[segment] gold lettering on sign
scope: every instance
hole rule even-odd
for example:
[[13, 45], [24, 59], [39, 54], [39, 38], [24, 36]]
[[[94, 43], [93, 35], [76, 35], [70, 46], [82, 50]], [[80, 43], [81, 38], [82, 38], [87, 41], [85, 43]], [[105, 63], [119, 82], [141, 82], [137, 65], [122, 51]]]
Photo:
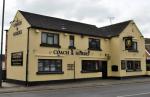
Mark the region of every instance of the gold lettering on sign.
[[79, 50], [77, 51], [71, 50], [53, 50], [52, 52], [51, 50], [49, 54], [53, 54], [52, 53], [55, 55], [75, 55], [88, 56], [90, 55], [90, 51], [83, 51]]
[[13, 22], [13, 26], [16, 27], [17, 27], [22, 24], [22, 21], [18, 20], [17, 20]]
[[22, 34], [22, 30], [19, 31], [15, 32], [14, 31], [13, 36], [16, 36]]

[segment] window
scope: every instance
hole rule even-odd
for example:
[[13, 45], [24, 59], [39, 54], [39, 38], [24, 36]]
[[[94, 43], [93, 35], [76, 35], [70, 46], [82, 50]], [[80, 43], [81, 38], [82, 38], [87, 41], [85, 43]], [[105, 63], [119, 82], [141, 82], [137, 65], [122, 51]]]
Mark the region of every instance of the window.
[[100, 40], [98, 39], [89, 38], [89, 49], [92, 50], [100, 50]]
[[134, 42], [133, 40], [132, 46], [132, 50], [137, 51], [137, 42]]
[[50, 73], [52, 72], [53, 73], [57, 73], [62, 72], [62, 60], [58, 59], [39, 59], [38, 62], [38, 72], [44, 72], [47, 73], [45, 72]]
[[102, 66], [100, 61], [96, 60], [83, 60], [82, 63], [82, 72], [81, 70], [82, 73], [91, 72], [101, 72]]
[[47, 33], [43, 32], [41, 36], [41, 46], [46, 46], [59, 47], [59, 35], [57, 34], [51, 33]]
[[137, 71], [141, 70], [141, 65], [140, 61], [127, 61], [126, 64], [126, 70], [129, 71]]
[[129, 51], [137, 51], [137, 42], [132, 40], [132, 37], [129, 37], [125, 39], [125, 49]]
[[47, 43], [47, 33], [42, 33], [42, 43]]
[[74, 40], [74, 36], [71, 35], [70, 37], [69, 48], [71, 49], [75, 49]]

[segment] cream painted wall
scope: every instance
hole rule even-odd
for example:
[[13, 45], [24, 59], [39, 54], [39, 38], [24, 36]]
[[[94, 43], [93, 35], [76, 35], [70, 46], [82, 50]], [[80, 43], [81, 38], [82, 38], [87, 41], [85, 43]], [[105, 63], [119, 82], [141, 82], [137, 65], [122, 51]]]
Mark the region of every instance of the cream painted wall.
[[[144, 37], [143, 39], [142, 35], [135, 24], [133, 24], [133, 20], [123, 31], [119, 36], [114, 37], [110, 39], [110, 44], [111, 60], [111, 65], [109, 66], [116, 65], [118, 66], [118, 70], [120, 71], [116, 72], [115, 72], [111, 70], [111, 68], [110, 66], [109, 72], [109, 76], [116, 77], [131, 76], [142, 75], [146, 75], [146, 66], [145, 59], [146, 61], [145, 52], [145, 48]], [[126, 72], [126, 70], [121, 70], [121, 60], [137, 60], [141, 61], [141, 65], [142, 71], [134, 72]], [[138, 52], [129, 52], [126, 50], [125, 49], [125, 40], [124, 42], [123, 37], [128, 37], [126, 36], [131, 36], [135, 37], [133, 39], [138, 42]]]
[[[8, 33], [8, 42], [7, 46], [8, 44], [7, 51], [7, 79], [12, 79], [21, 80], [25, 81], [26, 61], [26, 57], [27, 41], [27, 35], [28, 29], [26, 28], [30, 26], [29, 25], [22, 15], [18, 12], [17, 13], [14, 19], [14, 20], [18, 20], [17, 19], [22, 21], [22, 23], [19, 27], [18, 25], [18, 31], [21, 30], [22, 30], [22, 34], [14, 36], [13, 35], [14, 32], [18, 32], [17, 31], [16, 27], [14, 27], [11, 25], [9, 30]], [[11, 53], [18, 52], [22, 52], [23, 50], [23, 66], [11, 66]]]
[[[119, 39], [121, 48], [120, 51], [121, 52], [120, 55], [121, 60], [137, 60], [141, 61], [141, 67], [142, 71], [134, 72], [127, 72], [123, 70], [121, 72], [121, 76], [125, 76], [140, 75], [145, 75], [146, 73], [146, 63], [145, 59], [146, 61], [145, 50], [145, 42], [144, 38], [139, 30], [133, 21], [128, 25], [129, 26], [125, 28], [127, 29], [124, 29], [123, 33], [121, 33]], [[126, 49], [125, 51], [125, 47], [123, 43], [124, 43], [123, 37], [127, 37], [125, 36], [133, 36], [133, 41], [137, 41], [138, 51], [139, 52], [128, 52]]]
[[[120, 76], [120, 68], [119, 63], [120, 65], [120, 53], [119, 48], [120, 50], [120, 46], [119, 43], [120, 45], [119, 37], [114, 37], [110, 39], [110, 46], [111, 58], [110, 72], [109, 70], [110, 73], [110, 76], [114, 76], [112, 77], [116, 76], [114, 77]], [[112, 71], [111, 69], [112, 65], [117, 65], [118, 67], [118, 71]]]
[[[68, 79], [73, 79], [74, 77], [74, 71], [67, 70], [67, 64], [74, 64], [75, 61], [75, 77], [76, 79], [81, 78], [89, 78], [96, 77], [100, 77], [103, 75], [99, 72], [95, 73], [81, 73], [81, 61], [84, 60], [107, 60], [106, 56], [105, 55], [107, 52], [108, 54], [110, 50], [109, 47], [109, 40], [107, 39], [101, 39], [101, 43], [102, 51], [92, 51], [90, 52], [90, 56], [69, 55], [62, 55], [58, 56], [53, 54], [48, 53], [56, 49], [65, 50], [70, 50], [68, 49], [69, 43], [69, 35], [71, 34], [57, 32], [42, 30], [38, 30], [38, 32], [37, 33], [37, 29], [31, 29], [30, 32], [30, 41], [29, 66], [29, 80], [32, 81], [40, 81], [51, 80]], [[36, 73], [38, 70], [38, 59], [62, 59], [63, 63], [63, 68], [64, 74], [55, 74], [37, 75]], [[42, 47], [40, 47], [41, 39], [41, 38], [41, 32], [58, 33], [59, 33], [60, 40], [60, 44], [61, 48]], [[88, 36], [81, 37], [81, 35], [74, 35], [75, 37], [75, 47], [76, 47], [75, 51], [80, 50], [84, 51], [88, 51]]]

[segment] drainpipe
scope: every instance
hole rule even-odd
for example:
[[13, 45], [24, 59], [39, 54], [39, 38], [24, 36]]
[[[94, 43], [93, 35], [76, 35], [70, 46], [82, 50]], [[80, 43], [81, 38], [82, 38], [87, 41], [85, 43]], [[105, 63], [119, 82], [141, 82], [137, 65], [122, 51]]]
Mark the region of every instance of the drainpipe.
[[74, 62], [74, 81], [76, 78], [76, 73], [75, 70], [76, 72], [75, 64], [75, 60]]
[[25, 82], [25, 85], [28, 86], [28, 70], [29, 58], [29, 33], [30, 27], [26, 28], [28, 29], [27, 36], [27, 49], [26, 53], [27, 51], [26, 58], [26, 75], [25, 80], [26, 78]]

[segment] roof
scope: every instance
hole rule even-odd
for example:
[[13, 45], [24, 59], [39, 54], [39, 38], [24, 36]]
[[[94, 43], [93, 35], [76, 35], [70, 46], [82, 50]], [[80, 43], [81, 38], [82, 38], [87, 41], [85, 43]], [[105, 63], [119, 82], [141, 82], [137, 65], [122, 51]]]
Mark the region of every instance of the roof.
[[103, 32], [105, 36], [110, 37], [118, 36], [127, 26], [132, 20], [128, 20], [130, 21], [127, 21], [115, 24], [106, 26], [99, 28], [99, 29], [102, 34]]
[[57, 18], [46, 16], [41, 15], [27, 12], [21, 11], [20, 11], [21, 13], [26, 19], [32, 27], [47, 29], [52, 30], [62, 31], [67, 32], [71, 32], [72, 34], [72, 32], [76, 34], [82, 34], [89, 35], [98, 36], [105, 37], [102, 34], [98, 33], [96, 32], [98, 32], [98, 28], [94, 25], [85, 24], [83, 23], [75, 22], [67, 20]]
[[31, 26], [32, 27], [45, 29], [52, 30], [67, 32], [77, 34], [90, 35], [100, 37], [106, 37], [108, 38], [119, 35], [123, 30], [129, 23], [131, 21], [128, 21], [112, 25], [111, 25], [104, 27], [99, 28], [94, 25], [87, 24], [73, 21], [62, 19], [57, 18], [53, 17], [46, 16], [32, 13], [29, 12], [19, 11], [25, 18]]

